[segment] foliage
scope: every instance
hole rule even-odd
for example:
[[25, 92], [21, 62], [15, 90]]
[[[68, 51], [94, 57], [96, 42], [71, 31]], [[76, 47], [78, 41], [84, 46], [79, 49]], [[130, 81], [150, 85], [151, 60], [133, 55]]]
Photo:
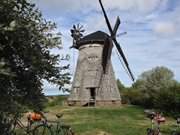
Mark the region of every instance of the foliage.
[[125, 90], [121, 93], [122, 101], [124, 103], [136, 105], [139, 105], [145, 103], [145, 98], [144, 100], [143, 95], [140, 91], [130, 88]]
[[118, 78], [117, 80], [117, 85], [119, 90], [121, 91], [125, 89], [125, 87]]
[[[59, 48], [60, 40], [60, 35], [57, 33], [55, 33], [56, 26], [54, 23], [44, 20], [39, 10], [35, 8], [35, 5], [30, 3], [26, 0], [1, 0], [0, 3], [0, 96], [1, 94], [0, 103], [0, 107], [1, 117], [6, 116], [9, 120], [9, 118], [13, 118], [13, 114], [19, 113], [23, 111], [27, 106], [33, 109], [43, 109], [43, 103], [45, 100], [44, 96], [42, 92], [42, 83], [43, 79], [49, 82], [56, 84], [61, 88], [64, 84], [69, 82], [69, 73], [65, 71], [69, 66], [59, 67], [59, 56], [50, 53], [50, 49]], [[0, 125], [7, 125], [7, 122], [0, 121]], [[1, 130], [3, 133], [3, 129], [0, 129]]]
[[144, 91], [149, 93], [150, 94], [154, 94], [159, 91], [159, 90], [163, 88], [164, 89], [166, 89], [174, 85], [175, 84], [175, 80], [173, 79], [174, 75], [173, 72], [168, 69], [169, 68], [163, 67], [157, 67], [145, 72], [141, 74], [141, 75], [137, 81], [137, 82], [132, 86], [137, 87]]
[[130, 104], [130, 99], [129, 101], [130, 97], [128, 96], [130, 91], [129, 90], [130, 88], [125, 87], [119, 79], [117, 79], [117, 84], [121, 97], [121, 103], [124, 104]]
[[165, 112], [169, 114], [172, 114], [180, 112], [179, 107], [180, 109], [180, 88], [178, 82], [175, 81], [173, 77], [174, 77], [173, 72], [168, 69], [169, 68], [163, 67], [157, 67], [145, 72], [141, 74], [139, 78], [133, 85], [131, 89], [126, 91], [124, 96], [129, 102], [130, 103], [136, 105], [140, 105], [146, 108], [155, 108]]
[[51, 106], [52, 107], [58, 105], [59, 106], [63, 106], [65, 101], [66, 101], [67, 97], [68, 96], [63, 96], [59, 95], [61, 96], [49, 97], [48, 96], [49, 102], [48, 100], [47, 106]]
[[159, 92], [155, 98], [154, 96], [154, 107], [159, 109], [163, 111], [168, 113], [169, 114], [173, 114], [175, 117], [180, 111], [180, 87], [177, 86], [179, 85], [176, 85], [174, 86], [169, 89], [159, 91]]
[[7, 135], [12, 133], [11, 132], [11, 131], [9, 127], [11, 127], [11, 122], [8, 118], [4, 116], [6, 114], [2, 113], [0, 115], [0, 119], [1, 123], [5, 123], [4, 124], [0, 124], [0, 134], [3, 135], [6, 133]]

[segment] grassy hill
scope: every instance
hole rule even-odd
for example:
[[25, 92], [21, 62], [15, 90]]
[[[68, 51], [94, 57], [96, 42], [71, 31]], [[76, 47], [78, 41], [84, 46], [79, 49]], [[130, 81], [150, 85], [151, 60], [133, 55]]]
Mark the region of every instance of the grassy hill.
[[[54, 114], [60, 113], [64, 113], [63, 120], [65, 123], [70, 124], [75, 131], [77, 135], [145, 135], [146, 133], [146, 128], [151, 127], [151, 123], [149, 119], [145, 117], [144, 111], [143, 109], [136, 106], [127, 105], [119, 107], [94, 107], [65, 107], [57, 105], [53, 106], [46, 107], [48, 112], [47, 115], [48, 119], [55, 119]], [[171, 125], [176, 122], [171, 119], [172, 118], [167, 118], [167, 122], [164, 124], [162, 124], [161, 128], [163, 135], [168, 135], [170, 131]]]

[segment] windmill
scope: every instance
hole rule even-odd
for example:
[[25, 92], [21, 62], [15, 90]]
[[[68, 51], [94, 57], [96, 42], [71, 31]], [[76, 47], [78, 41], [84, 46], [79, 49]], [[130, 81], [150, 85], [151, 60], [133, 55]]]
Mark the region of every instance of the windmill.
[[82, 26], [78, 25], [73, 25], [73, 29], [71, 29], [71, 35], [73, 38], [73, 45], [71, 48], [79, 49], [79, 55], [77, 63], [76, 71], [74, 76], [74, 80], [73, 80], [71, 93], [68, 99], [68, 105], [79, 105], [83, 106], [90, 105], [113, 105], [111, 104], [117, 105], [121, 104], [121, 99], [119, 91], [117, 86], [115, 77], [113, 69], [111, 62], [111, 55], [113, 46], [115, 45], [120, 56], [122, 57], [125, 69], [132, 80], [134, 81], [134, 77], [130, 69], [129, 65], [125, 56], [116, 38], [116, 34], [120, 24], [120, 20], [118, 16], [113, 30], [101, 1], [99, 0], [100, 5], [102, 9], [105, 20], [110, 33], [110, 35], [101, 31], [97, 31], [88, 35], [84, 36], [83, 35], [84, 30]]

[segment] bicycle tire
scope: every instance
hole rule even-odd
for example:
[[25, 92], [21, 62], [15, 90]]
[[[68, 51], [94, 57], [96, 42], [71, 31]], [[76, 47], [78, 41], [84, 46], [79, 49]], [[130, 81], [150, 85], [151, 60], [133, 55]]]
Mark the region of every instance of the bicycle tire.
[[62, 129], [63, 133], [62, 135], [74, 135], [74, 134], [71, 128], [69, 127], [63, 127], [62, 125]]
[[161, 135], [160, 131], [158, 129], [154, 129], [148, 128], [147, 131], [147, 135]]
[[154, 133], [154, 132], [151, 128], [147, 128], [147, 135], [153, 135]]
[[61, 135], [74, 135], [74, 133], [71, 128], [70, 126], [64, 125], [59, 125], [56, 130], [56, 134]]
[[44, 124], [43, 124], [36, 126], [33, 130], [33, 135], [53, 135], [51, 128], [51, 127], [48, 126]]
[[71, 128], [69, 130], [68, 128], [67, 135], [74, 135], [74, 133]]

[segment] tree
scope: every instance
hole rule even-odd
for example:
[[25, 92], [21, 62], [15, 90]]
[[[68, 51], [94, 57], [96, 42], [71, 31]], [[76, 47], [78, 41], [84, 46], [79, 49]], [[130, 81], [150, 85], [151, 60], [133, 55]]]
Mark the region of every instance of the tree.
[[151, 92], [160, 90], [162, 88], [166, 88], [164, 89], [171, 87], [169, 86], [173, 86], [175, 82], [174, 78], [173, 80], [174, 75], [172, 71], [165, 67], [155, 67], [157, 68], [153, 68], [153, 69], [143, 73], [142, 74], [139, 79], [139, 83], [141, 80], [143, 85], [144, 82], [145, 85], [141, 87], [143, 87], [148, 90], [151, 90]]
[[5, 125], [2, 124], [8, 125], [8, 120], [12, 118], [14, 115], [22, 112], [23, 108], [28, 107], [35, 109], [42, 109], [43, 107], [44, 95], [42, 91], [43, 80], [56, 84], [62, 88], [65, 83], [69, 83], [69, 73], [67, 72], [68, 66], [60, 66], [59, 59], [58, 55], [51, 54], [50, 50], [54, 48], [60, 48], [60, 37], [59, 33], [55, 33], [56, 25], [53, 23], [44, 19], [38, 9], [36, 9], [35, 5], [30, 3], [26, 0], [1, 0], [0, 3], [0, 119], [0, 135], [5, 135], [2, 133], [8, 134], [7, 129], [5, 132], [5, 128], [1, 128]]
[[117, 85], [120, 92], [122, 90], [125, 89], [125, 87], [118, 78], [117, 81]]
[[174, 85], [176, 82], [173, 77], [174, 77], [174, 75], [172, 71], [165, 67], [158, 67], [154, 68], [141, 74], [139, 78], [136, 82], [137, 83], [133, 84], [133, 87], [137, 87], [143, 91], [149, 94], [150, 95], [156, 94], [156, 92], [160, 91], [162, 89], [167, 89], [172, 86], [174, 86]]
[[[146, 107], [156, 107], [161, 108], [160, 106], [162, 105], [164, 98], [162, 99], [163, 98], [159, 99], [160, 95], [167, 96], [167, 95], [171, 88], [175, 86], [178, 83], [173, 79], [174, 75], [172, 71], [165, 67], [157, 67], [155, 68], [154, 68], [141, 74], [138, 80], [133, 84], [133, 88], [139, 91], [143, 94], [143, 99], [141, 103]], [[159, 101], [159, 105], [157, 105], [157, 101]]]

